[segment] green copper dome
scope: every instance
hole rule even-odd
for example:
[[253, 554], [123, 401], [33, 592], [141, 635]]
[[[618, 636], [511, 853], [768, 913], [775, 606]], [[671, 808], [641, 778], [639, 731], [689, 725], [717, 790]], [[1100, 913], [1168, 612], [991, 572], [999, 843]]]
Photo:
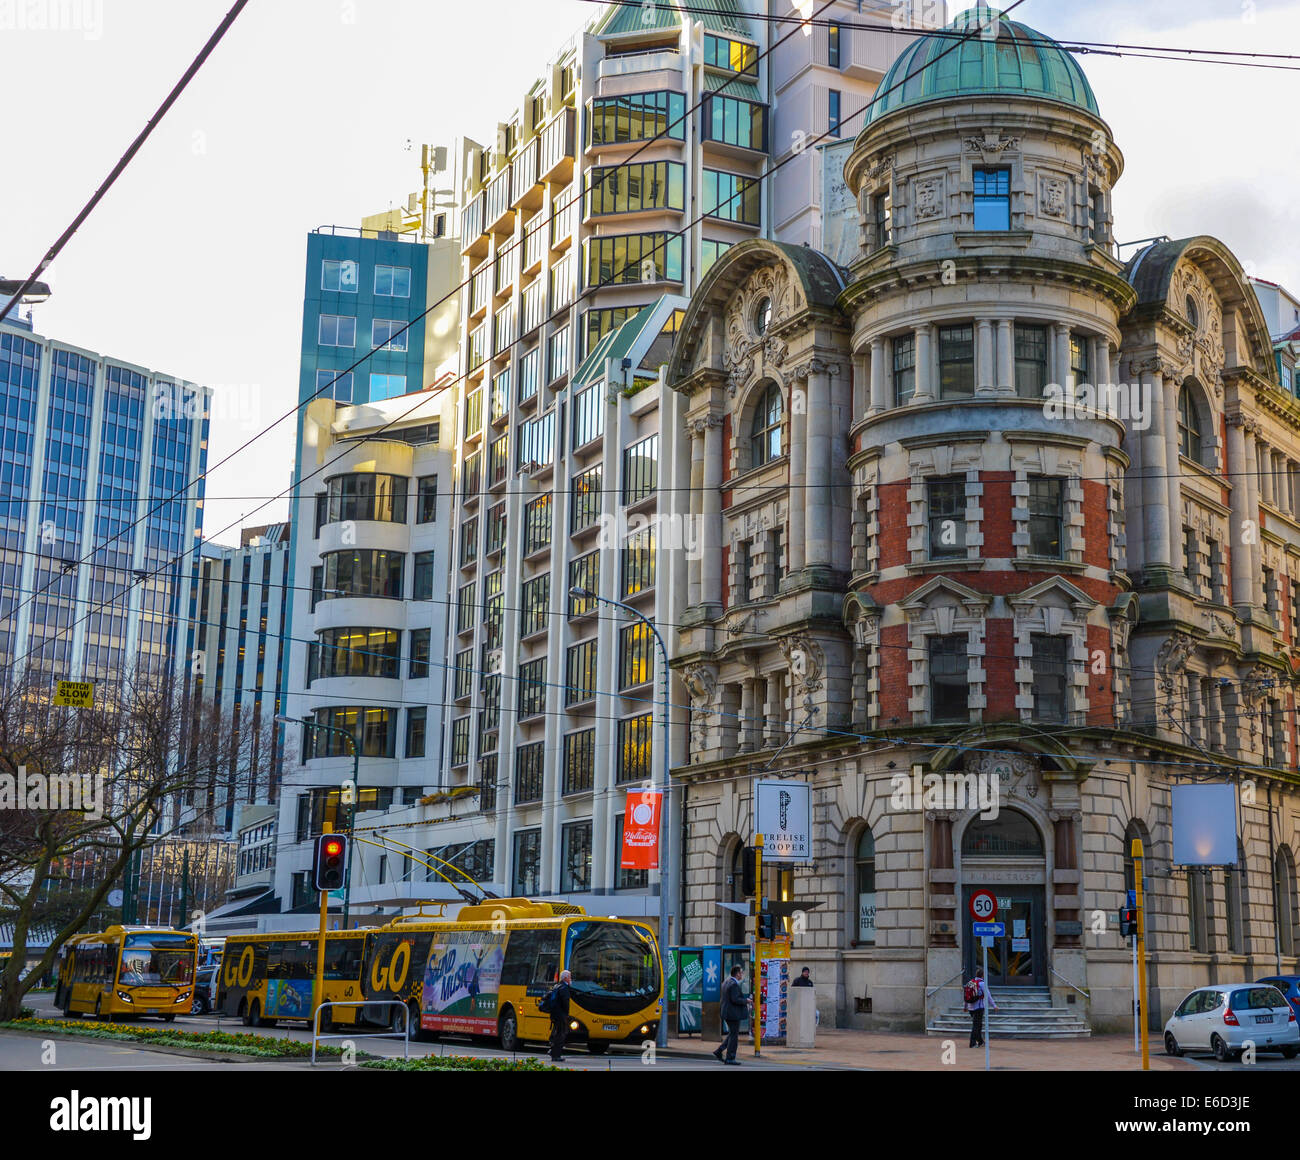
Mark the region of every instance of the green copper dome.
[[960, 14], [944, 29], [921, 37], [904, 49], [877, 88], [883, 96], [869, 108], [864, 123], [868, 126], [891, 112], [930, 101], [976, 94], [1021, 96], [1065, 102], [1099, 117], [1098, 104], [1084, 73], [1072, 55], [1048, 37], [981, 4]]

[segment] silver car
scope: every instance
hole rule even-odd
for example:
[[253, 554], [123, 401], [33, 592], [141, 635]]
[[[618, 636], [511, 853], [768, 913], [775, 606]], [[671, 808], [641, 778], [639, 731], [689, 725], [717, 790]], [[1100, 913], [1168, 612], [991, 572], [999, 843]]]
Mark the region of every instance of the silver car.
[[1247, 1046], [1253, 1045], [1256, 1051], [1278, 1051], [1288, 1060], [1300, 1053], [1300, 1025], [1288, 1001], [1277, 988], [1269, 985], [1237, 983], [1200, 987], [1185, 998], [1165, 1025], [1164, 1041], [1166, 1054], [1177, 1056], [1186, 1051], [1212, 1051], [1218, 1060], [1225, 1061], [1239, 1056]]

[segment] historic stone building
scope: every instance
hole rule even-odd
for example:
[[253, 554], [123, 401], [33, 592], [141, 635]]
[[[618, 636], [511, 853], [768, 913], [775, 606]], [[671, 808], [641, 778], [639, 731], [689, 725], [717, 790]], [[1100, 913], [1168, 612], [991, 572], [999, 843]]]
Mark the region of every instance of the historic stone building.
[[[794, 929], [795, 965], [812, 965], [824, 1018], [852, 1027], [941, 1027], [975, 958], [966, 906], [975, 887], [995, 889], [1008, 933], [990, 952], [992, 985], [1050, 999], [1061, 1027], [1123, 1028], [1131, 1017], [1130, 951], [1114, 920], [1132, 878], [1128, 840], [1140, 834], [1148, 849], [1150, 1018], [1157, 1026], [1191, 986], [1296, 969], [1300, 779], [1296, 774], [1295, 675], [1300, 663], [1300, 402], [1281, 386], [1267, 324], [1237, 259], [1211, 236], [1154, 243], [1122, 263], [1112, 233], [1111, 195], [1124, 161], [1075, 59], [1042, 35], [1002, 17], [995, 38], [975, 35], [978, 8], [906, 49], [886, 78], [844, 171], [857, 200], [861, 251], [847, 270], [814, 250], [754, 239], [727, 251], [693, 296], [667, 374], [684, 403], [690, 451], [675, 481], [677, 513], [696, 518], [705, 550], [686, 564], [688, 607], [679, 614], [674, 665], [691, 695], [690, 761], [675, 772], [686, 787], [686, 943], [735, 942], [744, 921], [718, 903], [739, 901], [739, 850], [753, 835], [750, 778], [762, 769], [812, 782], [814, 859], [786, 874], [775, 867], [765, 892], [817, 903]], [[1240, 863], [1210, 872], [1172, 864], [1170, 789], [1176, 782], [1221, 777], [1220, 766], [1239, 784]], [[910, 774], [977, 775], [998, 788], [998, 816], [898, 792]]]

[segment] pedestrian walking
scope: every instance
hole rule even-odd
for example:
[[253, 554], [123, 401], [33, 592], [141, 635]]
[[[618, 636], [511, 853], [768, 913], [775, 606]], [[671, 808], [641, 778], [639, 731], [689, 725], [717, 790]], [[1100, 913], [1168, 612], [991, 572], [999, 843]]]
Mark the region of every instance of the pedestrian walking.
[[792, 982], [791, 986], [796, 987], [813, 987], [814, 984], [810, 976], [810, 968], [804, 967], [802, 970], [801, 975]]
[[989, 1010], [996, 1010], [997, 1006], [986, 986], [981, 968], [977, 967], [972, 978], [964, 986], [964, 1007], [971, 1014], [972, 1022], [969, 1047], [983, 1046], [985, 1041], [984, 1022], [986, 1005]]
[[568, 969], [562, 971], [556, 984], [544, 999], [544, 1011], [549, 1014], [551, 1023], [550, 1044], [550, 1057], [555, 1062], [563, 1062], [563, 1050], [568, 1031], [572, 975]]
[[723, 1023], [724, 1041], [712, 1054], [721, 1062], [730, 1065], [739, 1065], [740, 1061], [736, 1058], [739, 1034], [742, 1022], [747, 1021], [752, 1007], [752, 1000], [744, 994], [741, 982], [744, 969], [741, 965], [735, 965], [728, 978], [724, 981], [721, 994], [720, 1015]]

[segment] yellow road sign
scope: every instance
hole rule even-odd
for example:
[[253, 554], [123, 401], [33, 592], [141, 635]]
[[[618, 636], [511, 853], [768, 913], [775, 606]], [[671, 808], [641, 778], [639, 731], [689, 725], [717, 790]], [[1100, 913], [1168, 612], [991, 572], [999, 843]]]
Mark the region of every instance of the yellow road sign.
[[82, 682], [58, 680], [54, 702], [55, 706], [61, 706], [81, 708], [93, 708], [94, 686], [92, 682]]

